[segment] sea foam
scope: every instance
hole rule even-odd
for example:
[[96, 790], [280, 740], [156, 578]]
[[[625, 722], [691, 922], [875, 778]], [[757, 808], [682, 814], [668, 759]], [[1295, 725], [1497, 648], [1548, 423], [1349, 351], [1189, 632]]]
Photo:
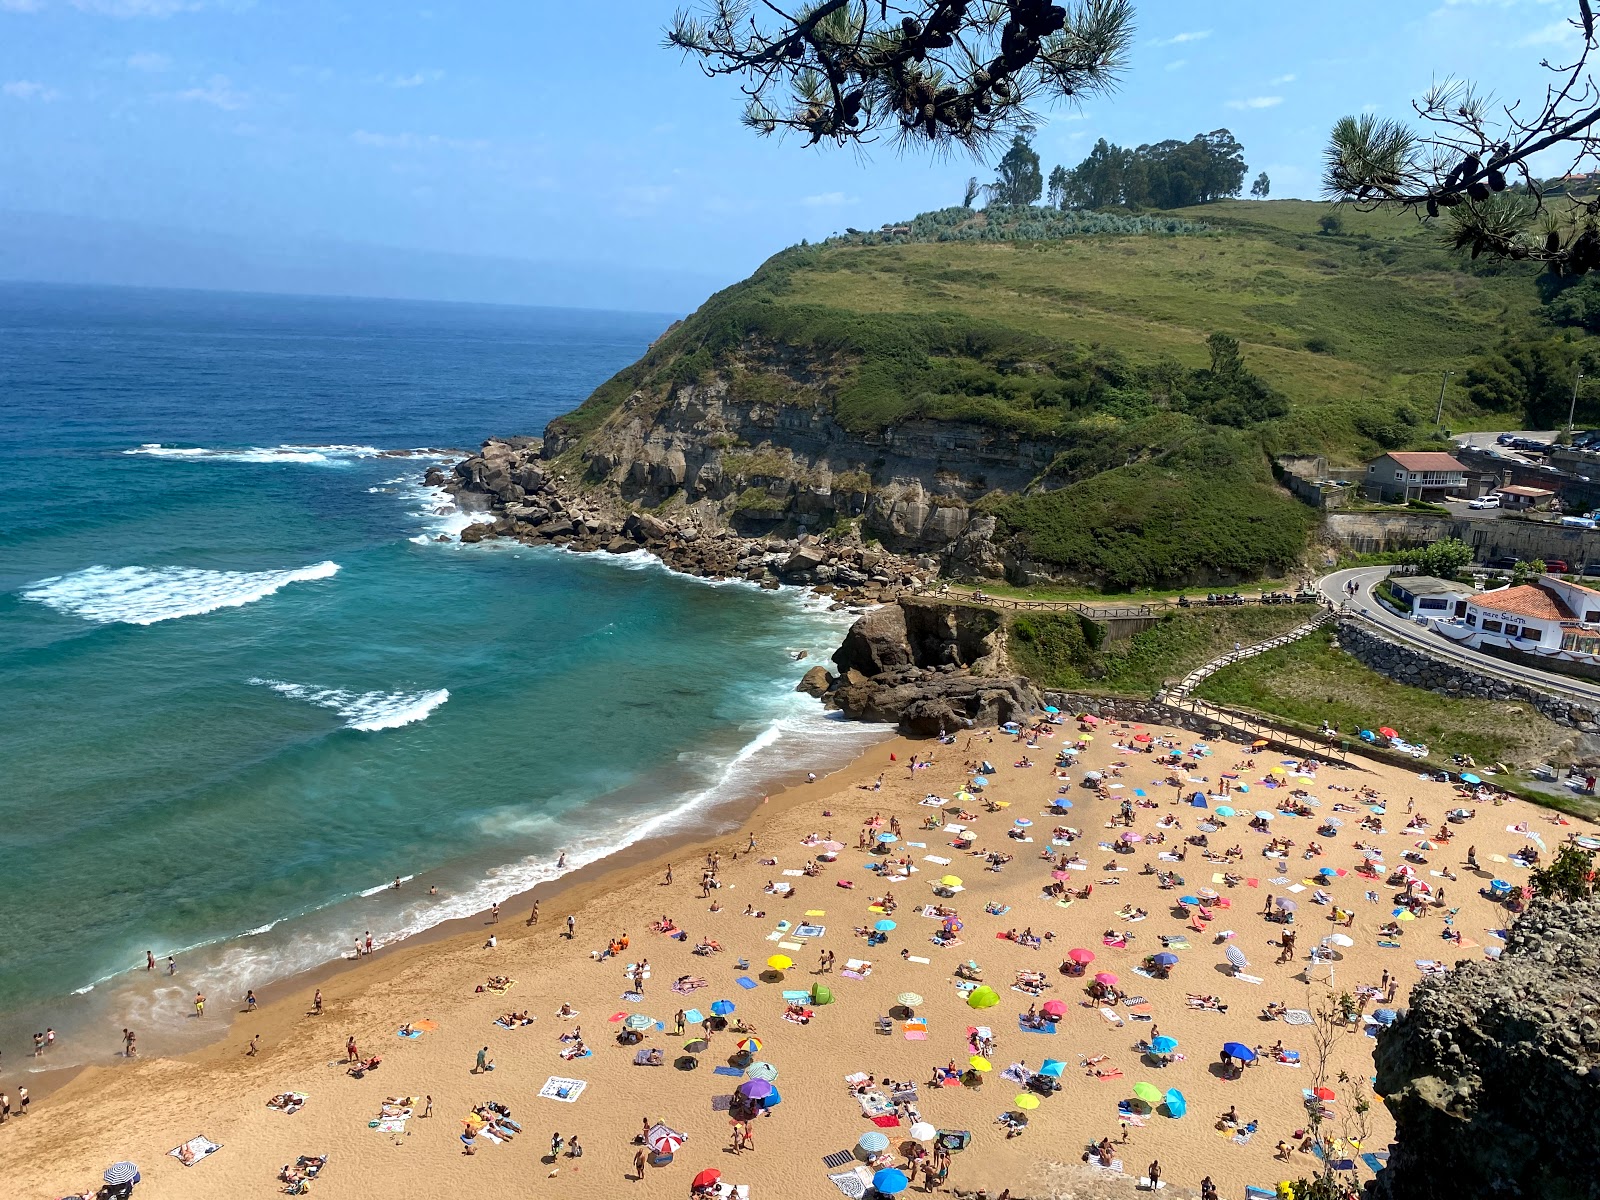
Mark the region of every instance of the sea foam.
[[[281, 464], [342, 465], [355, 460], [375, 458], [386, 453], [375, 447], [360, 445], [282, 445], [275, 447], [255, 447], [224, 449], [167, 446], [157, 443], [148, 443], [122, 452], [126, 454], [190, 461], [210, 461], [249, 464]], [[425, 454], [430, 452], [417, 451], [412, 453]], [[389, 456], [399, 457], [393, 451]]]
[[256, 572], [221, 571], [178, 567], [92, 567], [71, 574], [40, 580], [21, 593], [23, 598], [98, 623], [123, 623], [141, 625], [207, 613], [220, 608], [243, 606], [271, 595], [289, 584], [329, 578], [340, 570], [339, 563], [327, 561], [292, 570]]
[[253, 685], [268, 687], [282, 695], [328, 709], [343, 717], [347, 728], [369, 732], [400, 727], [426, 719], [431, 712], [449, 699], [449, 690], [373, 692], [358, 693], [336, 689], [317, 688], [299, 684], [253, 677], [249, 682]]

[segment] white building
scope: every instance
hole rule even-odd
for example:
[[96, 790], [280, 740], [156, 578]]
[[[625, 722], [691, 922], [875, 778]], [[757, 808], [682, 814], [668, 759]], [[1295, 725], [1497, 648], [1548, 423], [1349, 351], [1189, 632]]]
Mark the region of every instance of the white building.
[[1504, 588], [1467, 597], [1464, 614], [1457, 620], [1436, 622], [1434, 628], [1454, 640], [1485, 650], [1509, 650], [1589, 664], [1600, 663], [1600, 591], [1546, 575], [1535, 583]]

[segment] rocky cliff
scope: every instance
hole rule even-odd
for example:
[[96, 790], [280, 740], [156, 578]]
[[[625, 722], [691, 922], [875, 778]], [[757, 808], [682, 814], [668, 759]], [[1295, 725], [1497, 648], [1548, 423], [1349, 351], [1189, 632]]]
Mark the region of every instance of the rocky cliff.
[[1409, 1011], [1378, 1041], [1376, 1088], [1396, 1118], [1397, 1138], [1388, 1164], [1368, 1191], [1373, 1200], [1593, 1200], [1600, 1195], [1600, 1172], [1594, 1163], [1600, 1119], [1600, 899], [1578, 903], [1536, 902], [1512, 929], [1499, 962], [1464, 962], [1447, 975], [1422, 981], [1412, 992]]

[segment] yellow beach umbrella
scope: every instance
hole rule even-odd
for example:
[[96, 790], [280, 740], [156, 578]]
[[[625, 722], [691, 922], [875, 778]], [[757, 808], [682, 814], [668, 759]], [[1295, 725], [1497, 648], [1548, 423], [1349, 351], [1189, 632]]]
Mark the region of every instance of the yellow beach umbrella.
[[960, 790], [955, 793], [954, 799], [961, 804], [973, 802], [975, 798], [973, 794], [964, 790]]
[[1026, 1111], [1034, 1110], [1040, 1106], [1040, 1098], [1036, 1095], [1029, 1093], [1018, 1094], [1014, 1099], [1014, 1104], [1016, 1108]]
[[1009, 807], [1011, 802], [1001, 800], [997, 800], [992, 802], [995, 808], [1005, 808]]
[[785, 971], [793, 968], [794, 964], [792, 959], [786, 955], [779, 954], [771, 957], [767, 960], [767, 966], [772, 969], [778, 971]]
[[973, 1069], [981, 1073], [989, 1072], [992, 1068], [992, 1065], [988, 1059], [980, 1055], [975, 1055], [969, 1058], [969, 1066]]
[[949, 887], [961, 887], [963, 880], [959, 877], [952, 874], [943, 876], [939, 881], [942, 886]]

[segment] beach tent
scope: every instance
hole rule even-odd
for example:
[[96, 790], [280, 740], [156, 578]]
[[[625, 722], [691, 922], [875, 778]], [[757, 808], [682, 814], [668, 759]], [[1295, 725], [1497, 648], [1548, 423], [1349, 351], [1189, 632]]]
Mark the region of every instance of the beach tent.
[[969, 1007], [976, 1009], [983, 1009], [993, 1007], [1000, 1003], [1000, 998], [994, 989], [986, 985], [980, 985], [972, 990], [968, 998]]
[[833, 994], [828, 986], [821, 983], [814, 983], [811, 990], [811, 1003], [818, 1006], [826, 1005], [832, 1003], [834, 999]]

